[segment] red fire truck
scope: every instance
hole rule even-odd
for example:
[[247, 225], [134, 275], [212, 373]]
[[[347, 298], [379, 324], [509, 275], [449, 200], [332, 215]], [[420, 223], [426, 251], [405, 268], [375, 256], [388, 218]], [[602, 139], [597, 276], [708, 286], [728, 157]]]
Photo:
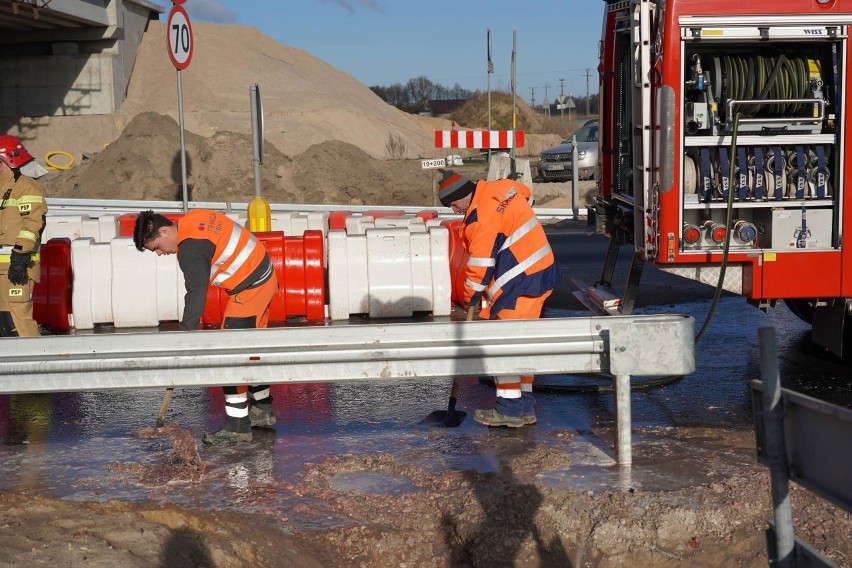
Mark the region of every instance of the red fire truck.
[[814, 341], [841, 355], [845, 326], [852, 330], [852, 248], [844, 243], [844, 234], [852, 234], [852, 216], [845, 210], [852, 197], [844, 182], [852, 168], [845, 160], [847, 135], [852, 135], [852, 123], [846, 117], [846, 91], [851, 88], [849, 35], [852, 28], [852, 0], [606, 0], [600, 55], [599, 197], [595, 205], [597, 230], [611, 239], [600, 283], [593, 288], [603, 290], [611, 281], [620, 246], [633, 246], [634, 258], [618, 312], [629, 314], [644, 261], [666, 271], [741, 295], [763, 310], [782, 300], [798, 316], [812, 324]]

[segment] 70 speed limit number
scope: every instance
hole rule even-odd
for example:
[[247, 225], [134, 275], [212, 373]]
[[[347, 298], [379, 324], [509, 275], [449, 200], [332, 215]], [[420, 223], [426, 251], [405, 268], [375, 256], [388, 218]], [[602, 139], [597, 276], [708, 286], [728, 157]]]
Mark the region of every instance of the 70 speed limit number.
[[193, 40], [191, 26], [188, 15], [183, 7], [179, 5], [175, 5], [170, 12], [167, 21], [167, 47], [169, 56], [173, 64], [178, 70], [182, 70], [188, 67], [192, 57], [193, 49]]

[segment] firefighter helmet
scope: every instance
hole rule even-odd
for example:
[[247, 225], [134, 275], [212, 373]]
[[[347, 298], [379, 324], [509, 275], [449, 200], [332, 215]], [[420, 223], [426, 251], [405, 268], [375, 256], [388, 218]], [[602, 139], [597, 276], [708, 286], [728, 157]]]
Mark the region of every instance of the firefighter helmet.
[[17, 138], [9, 135], [0, 135], [0, 160], [4, 161], [11, 169], [19, 168], [35, 158], [28, 152]]

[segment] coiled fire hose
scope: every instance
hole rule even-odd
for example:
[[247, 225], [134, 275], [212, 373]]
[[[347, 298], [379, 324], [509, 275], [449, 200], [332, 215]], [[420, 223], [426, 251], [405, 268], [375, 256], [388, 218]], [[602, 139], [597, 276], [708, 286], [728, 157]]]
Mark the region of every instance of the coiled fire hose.
[[[731, 234], [733, 203], [733, 188], [729, 187], [727, 194], [726, 219], [725, 226], [726, 230], [718, 281], [715, 287], [713, 299], [704, 322], [695, 339], [696, 345], [701, 341], [714, 317], [721, 296], [728, 260]], [[610, 377], [601, 376], [607, 380], [607, 384], [595, 385], [535, 385], [534, 390], [541, 392], [571, 393], [580, 394], [606, 392], [614, 390]], [[667, 376], [639, 382], [631, 382], [631, 390], [639, 390], [664, 386], [676, 383], [682, 379], [683, 375]], [[740, 113], [736, 112], [734, 116], [732, 130], [730, 151], [732, 156], [736, 156], [736, 142], [739, 125]], [[730, 161], [730, 179], [734, 179], [735, 160]]]

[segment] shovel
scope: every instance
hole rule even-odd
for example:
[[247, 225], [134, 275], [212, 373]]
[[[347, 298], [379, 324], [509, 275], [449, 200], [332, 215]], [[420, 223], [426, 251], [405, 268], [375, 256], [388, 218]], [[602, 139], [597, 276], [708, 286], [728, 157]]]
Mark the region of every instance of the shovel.
[[[434, 411], [421, 421], [421, 424], [431, 425], [441, 427], [458, 427], [462, 422], [466, 416], [465, 412], [455, 410], [460, 383], [460, 379], [454, 376], [453, 380], [447, 410]], [[472, 321], [474, 312], [473, 306], [468, 308], [466, 321]]]

